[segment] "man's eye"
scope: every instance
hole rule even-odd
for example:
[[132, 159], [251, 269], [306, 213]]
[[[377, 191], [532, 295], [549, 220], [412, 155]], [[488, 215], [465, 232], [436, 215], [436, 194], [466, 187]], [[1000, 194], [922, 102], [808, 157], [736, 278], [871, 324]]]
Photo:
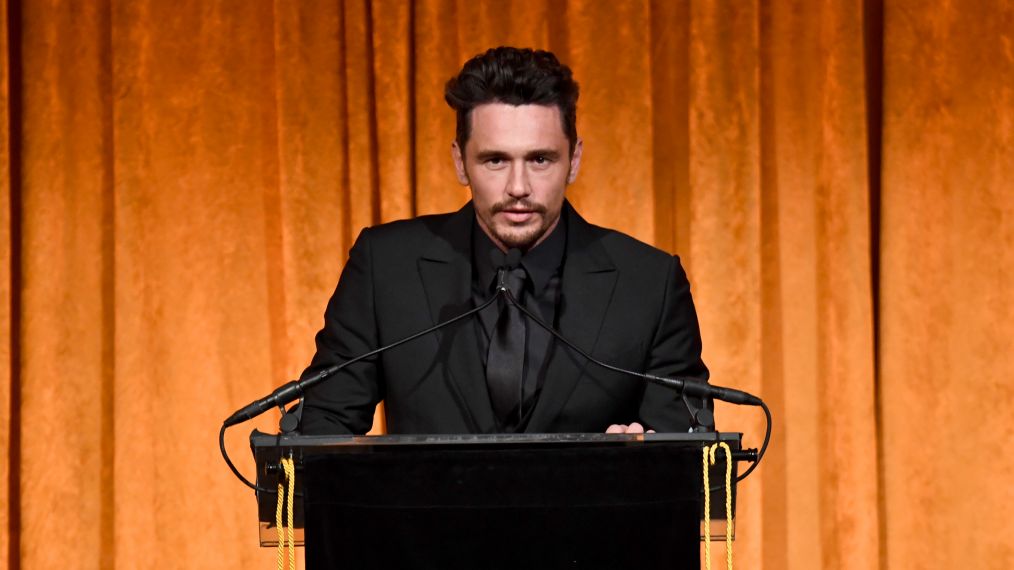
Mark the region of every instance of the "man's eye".
[[486, 160], [486, 164], [492, 166], [499, 166], [503, 164], [503, 159], [494, 157], [495, 158], [490, 158]]
[[533, 162], [538, 165], [546, 165], [550, 163], [550, 159], [548, 157], [542, 156], [538, 156], [533, 158]]

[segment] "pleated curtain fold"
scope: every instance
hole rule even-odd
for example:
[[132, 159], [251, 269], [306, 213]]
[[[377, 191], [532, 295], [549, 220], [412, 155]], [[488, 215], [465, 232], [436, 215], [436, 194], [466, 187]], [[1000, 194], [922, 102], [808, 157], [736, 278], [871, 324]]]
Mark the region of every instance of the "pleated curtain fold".
[[[313, 338], [350, 246], [363, 226], [459, 208], [470, 196], [455, 180], [449, 153], [455, 118], [442, 99], [444, 82], [472, 55], [501, 44], [550, 48], [571, 66], [581, 86], [578, 131], [584, 142], [583, 168], [567, 195], [584, 217], [680, 255], [691, 280], [713, 382], [761, 394], [774, 411], [774, 438], [765, 464], [739, 489], [736, 564], [764, 569], [1014, 568], [1014, 454], [1003, 451], [1014, 426], [1014, 185], [1014, 6], [1007, 0], [948, 2], [833, 0], [475, 1], [5, 0], [0, 18], [0, 185], [0, 456], [0, 567], [29, 568], [271, 568], [275, 552], [257, 548], [255, 500], [222, 463], [213, 439], [222, 420], [235, 409], [299, 374], [313, 352]], [[746, 445], [759, 446], [764, 420], [756, 410], [718, 406], [719, 429], [745, 432]], [[231, 431], [227, 446], [242, 470], [252, 475], [248, 429], [274, 430], [273, 415]]]

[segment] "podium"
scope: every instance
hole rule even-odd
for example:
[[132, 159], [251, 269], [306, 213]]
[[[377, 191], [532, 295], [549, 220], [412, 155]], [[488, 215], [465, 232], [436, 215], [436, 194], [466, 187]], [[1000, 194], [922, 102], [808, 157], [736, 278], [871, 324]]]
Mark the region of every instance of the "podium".
[[[703, 502], [702, 447], [721, 441], [731, 446], [734, 465], [741, 446], [741, 433], [642, 434], [538, 434], [366, 436], [295, 436], [263, 434], [255, 430], [250, 437], [259, 487], [275, 489], [282, 474], [280, 459], [292, 456], [296, 465], [296, 498], [293, 505], [297, 542], [305, 544], [307, 568], [699, 568]], [[721, 524], [712, 531], [713, 539], [724, 539], [725, 527], [725, 458], [721, 456], [710, 470], [712, 518]], [[257, 493], [262, 546], [276, 546], [277, 530], [274, 525], [277, 493]]]

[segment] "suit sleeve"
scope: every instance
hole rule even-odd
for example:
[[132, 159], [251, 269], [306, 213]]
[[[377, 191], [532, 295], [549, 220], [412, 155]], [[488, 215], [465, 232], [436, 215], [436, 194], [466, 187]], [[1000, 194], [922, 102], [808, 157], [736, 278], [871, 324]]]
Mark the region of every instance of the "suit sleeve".
[[[336, 289], [326, 307], [323, 327], [316, 336], [316, 352], [309, 367], [302, 374], [303, 378], [313, 375], [330, 366], [339, 364], [378, 347], [378, 338], [375, 313], [370, 242], [367, 229], [362, 231], [352, 248]], [[308, 390], [305, 397], [301, 429], [303, 434], [363, 434], [370, 430], [376, 405], [383, 397], [383, 388], [380, 382], [379, 358], [374, 357], [349, 366]]]
[[[645, 367], [646, 372], [654, 375], [689, 379], [693, 381], [707, 382], [710, 374], [701, 357], [702, 345], [699, 325], [690, 290], [690, 284], [677, 256], [673, 256], [668, 270], [662, 309]], [[675, 432], [686, 432], [690, 427], [690, 416], [682, 397], [672, 390], [650, 383], [646, 388], [639, 412], [642, 423], [647, 427], [658, 431]], [[699, 409], [705, 404], [698, 398], [689, 398], [691, 403]]]

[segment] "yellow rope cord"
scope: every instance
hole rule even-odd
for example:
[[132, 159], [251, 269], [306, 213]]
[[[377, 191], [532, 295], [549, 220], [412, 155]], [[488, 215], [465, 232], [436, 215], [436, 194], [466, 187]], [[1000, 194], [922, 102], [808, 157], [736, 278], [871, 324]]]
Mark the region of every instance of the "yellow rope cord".
[[281, 460], [285, 471], [288, 487], [287, 502], [288, 500], [287, 526], [289, 561], [292, 570], [296, 570], [295, 547], [294, 516], [294, 499], [295, 477], [295, 467], [292, 457]]
[[[706, 570], [711, 570], [711, 530], [710, 526], [711, 522], [710, 515], [710, 493], [709, 460], [710, 447], [703, 447], [702, 467], [704, 498], [704, 537], [705, 559], [705, 566]], [[279, 502], [279, 514], [282, 505]]]
[[[278, 484], [276, 515], [276, 525], [278, 536], [277, 559], [277, 566], [279, 570], [296, 569], [294, 529], [294, 498], [295, 476], [294, 461], [290, 458], [283, 458], [281, 462], [285, 475], [285, 481]], [[287, 520], [283, 521], [283, 505], [287, 502], [286, 516]], [[286, 565], [285, 554], [288, 549], [288, 563]]]
[[[732, 498], [733, 494], [732, 487], [732, 469], [733, 465], [731, 449], [727, 443], [720, 443], [719, 446], [724, 450], [726, 459], [725, 489], [726, 505], [726, 531], [725, 535], [726, 543], [726, 548], [727, 570], [733, 570], [733, 546], [732, 542], [733, 522]], [[714, 463], [714, 455], [712, 455], [712, 463]]]
[[706, 570], [711, 570], [710, 487], [709, 467], [715, 463], [717, 450], [721, 448], [725, 453], [726, 462], [725, 485], [726, 507], [726, 529], [725, 533], [727, 570], [733, 570], [732, 537], [732, 470], [731, 449], [724, 441], [708, 447], [703, 448], [702, 466], [704, 495], [704, 520], [705, 564]]
[[285, 497], [283, 483], [279, 482], [277, 489], [277, 499], [275, 517], [276, 528], [278, 536], [277, 543], [277, 566], [278, 570], [284, 570], [284, 550], [285, 546], [283, 516], [283, 508]]

